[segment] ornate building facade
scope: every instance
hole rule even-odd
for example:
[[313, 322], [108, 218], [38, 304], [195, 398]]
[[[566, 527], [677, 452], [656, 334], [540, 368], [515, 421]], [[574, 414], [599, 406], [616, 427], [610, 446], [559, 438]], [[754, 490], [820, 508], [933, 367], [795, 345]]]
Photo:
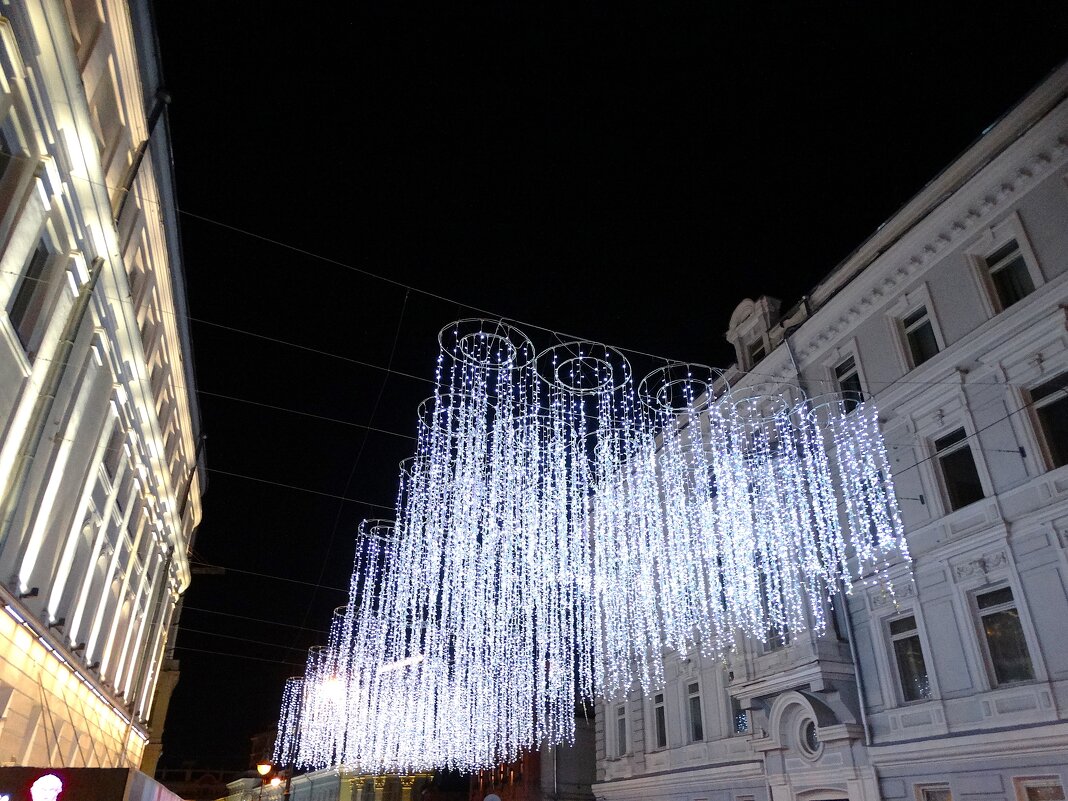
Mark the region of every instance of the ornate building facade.
[[178, 672], [167, 646], [180, 595], [190, 582], [189, 547], [201, 515], [200, 437], [164, 102], [149, 1], [136, 0], [26, 0], [4, 5], [0, 19], [0, 721], [0, 763], [46, 766], [141, 766], [153, 773], [166, 706]]
[[736, 383], [798, 384], [812, 396], [830, 392], [874, 398], [881, 414], [913, 564], [891, 566], [888, 587], [857, 585], [849, 597], [835, 599], [827, 633], [773, 632], [766, 642], [741, 642], [725, 662], [703, 659], [699, 653], [665, 655], [667, 683], [649, 698], [635, 688], [624, 702], [601, 705], [597, 717], [597, 798], [687, 801], [1050, 801], [1065, 799], [1068, 771], [1068, 68], [1065, 64], [1019, 103], [790, 310], [766, 296], [737, 306], [727, 336], [737, 350]]

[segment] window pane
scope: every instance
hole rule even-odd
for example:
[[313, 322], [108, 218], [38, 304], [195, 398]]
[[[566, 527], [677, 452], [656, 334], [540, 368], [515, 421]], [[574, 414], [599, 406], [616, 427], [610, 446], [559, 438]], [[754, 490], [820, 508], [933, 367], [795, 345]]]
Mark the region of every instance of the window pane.
[[991, 275], [999, 301], [1003, 309], [1017, 302], [1034, 291], [1034, 285], [1022, 255], [1018, 255], [1013, 259], [993, 270]]
[[985, 495], [970, 448], [964, 447], [943, 456], [939, 458], [950, 504], [951, 510], [956, 510], [982, 499]]
[[851, 355], [835, 367], [835, 376], [841, 380], [849, 373], [855, 370], [855, 361]]
[[983, 616], [983, 624], [991, 659], [998, 684], [1033, 679], [1033, 672], [1017, 609], [1004, 610]]
[[625, 755], [627, 751], [627, 743], [626, 722], [625, 711], [622, 707], [618, 710], [617, 725], [617, 754], [621, 756]]
[[667, 746], [666, 729], [666, 718], [664, 706], [660, 705], [655, 708], [656, 748], [663, 748]]
[[1052, 783], [1041, 785], [1030, 785], [1026, 787], [1026, 793], [1027, 801], [1065, 801], [1065, 794], [1063, 786], [1058, 783]]
[[926, 308], [921, 306], [920, 308], [903, 318], [903, 326], [907, 329], [927, 317], [927, 312]]
[[977, 605], [979, 609], [987, 609], [1004, 604], [1012, 603], [1014, 598], [1011, 588], [1007, 586], [990, 592], [981, 594], [976, 596]]
[[1038, 416], [1044, 437], [1051, 456], [1053, 466], [1058, 467], [1068, 464], [1068, 397], [1046, 405], [1038, 409]]
[[47, 295], [47, 283], [43, 277], [49, 253], [42, 243], [36, 248], [24, 270], [21, 279], [15, 292], [13, 301], [9, 309], [9, 317], [24, 348], [28, 348]]
[[908, 332], [907, 337], [914, 367], [918, 366], [938, 353], [937, 341], [931, 323], [928, 321]]
[[691, 740], [696, 741], [703, 740], [703, 724], [701, 710], [700, 696], [691, 696], [689, 701], [691, 724]]
[[935, 440], [934, 445], [936, 451], [942, 451], [966, 439], [966, 433], [962, 427], [941, 438]]
[[916, 630], [916, 625], [914, 616], [909, 616], [889, 622], [889, 629], [892, 635], [904, 634]]
[[924, 801], [952, 801], [951, 793], [948, 788], [925, 788], [923, 791], [923, 797]]
[[1065, 372], [1052, 379], [1041, 384], [1030, 390], [1030, 396], [1033, 401], [1037, 401], [1061, 390], [1068, 388], [1068, 372]]
[[928, 675], [918, 635], [894, 640], [894, 648], [904, 700], [911, 701], [926, 699], [930, 698], [930, 688]]

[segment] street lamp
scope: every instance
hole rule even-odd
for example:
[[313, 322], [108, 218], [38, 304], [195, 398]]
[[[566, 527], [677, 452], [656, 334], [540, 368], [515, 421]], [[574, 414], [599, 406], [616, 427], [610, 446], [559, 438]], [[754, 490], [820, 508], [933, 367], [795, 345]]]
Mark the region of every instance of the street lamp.
[[262, 794], [267, 774], [271, 772], [273, 765], [269, 762], [264, 760], [257, 763], [256, 768], [257, 772], [261, 778], [261, 783], [258, 798], [262, 801]]

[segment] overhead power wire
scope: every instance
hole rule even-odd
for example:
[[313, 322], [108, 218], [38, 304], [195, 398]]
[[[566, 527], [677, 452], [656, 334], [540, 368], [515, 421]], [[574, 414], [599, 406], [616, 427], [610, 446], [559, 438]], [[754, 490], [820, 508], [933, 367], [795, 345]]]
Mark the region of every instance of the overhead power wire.
[[[183, 602], [182, 607], [183, 614], [188, 611], [238, 619], [277, 627], [294, 628], [301, 629], [313, 633], [323, 635], [328, 635], [327, 631], [320, 629], [286, 623], [276, 620], [272, 620], [233, 613], [201, 607], [193, 606]], [[283, 577], [273, 577], [280, 579]], [[198, 560], [200, 563], [204, 560]], [[329, 589], [336, 589], [332, 587]]]
[[286, 661], [266, 658], [228, 652], [223, 652], [214, 650], [197, 648], [181, 645], [174, 645], [174, 650], [207, 654], [215, 656], [229, 657], [253, 661], [271, 663], [292, 667], [297, 669], [304, 670], [307, 665]]
[[[190, 561], [191, 566], [216, 568], [220, 568], [227, 572], [238, 573], [316, 588], [326, 589], [342, 593], [348, 593], [348, 589], [327, 585], [320, 583], [302, 580], [238, 568], [206, 562], [198, 562]], [[295, 628], [306, 628], [302, 625]]]
[[[480, 308], [448, 297], [315, 252], [223, 221], [180, 208], [175, 205], [180, 214], [284, 249], [412, 292], [472, 311], [490, 318], [522, 327], [546, 332], [562, 343], [566, 340], [595, 341], [581, 335], [568, 333]], [[164, 310], [164, 313], [258, 338], [380, 370], [386, 368], [341, 355], [188, 315], [182, 315], [175, 311]], [[623, 346], [612, 344], [613, 348], [622, 352], [638, 355], [668, 364], [680, 362], [679, 359]], [[868, 381], [872, 384], [882, 384], [884, 388], [896, 383], [912, 383], [922, 385], [953, 383], [945, 381], [910, 381], [896, 379], [891, 381]], [[782, 376], [750, 370], [747, 374], [783, 381]], [[394, 370], [395, 374], [421, 381], [433, 383], [430, 379]], [[806, 377], [806, 381], [835, 384], [832, 378]], [[17, 159], [30, 159], [23, 154], [6, 154]], [[100, 184], [78, 176], [71, 177], [92, 184]], [[159, 201], [143, 198], [144, 202], [162, 205]]]
[[[369, 421], [373, 423], [390, 377], [389, 370], [392, 366], [404, 321], [405, 315], [410, 294], [410, 290], [406, 290], [399, 314], [392, 344], [387, 363], [387, 371], [378, 392], [370, 414]], [[330, 561], [331, 550], [338, 531], [344, 507], [339, 503], [326, 546], [318, 580], [322, 581]], [[347, 495], [368, 442], [368, 432], [365, 431], [342, 492]], [[313, 589], [301, 621], [302, 625], [306, 623], [314, 604], [316, 590]]]

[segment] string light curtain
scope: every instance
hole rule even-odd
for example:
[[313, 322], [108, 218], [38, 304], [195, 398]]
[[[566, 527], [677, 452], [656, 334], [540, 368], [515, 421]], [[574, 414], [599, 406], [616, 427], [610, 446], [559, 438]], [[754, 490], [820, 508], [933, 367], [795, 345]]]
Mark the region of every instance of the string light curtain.
[[299, 723], [287, 718], [279, 742], [296, 742], [298, 763], [315, 768], [341, 764], [369, 772], [488, 768], [541, 744], [574, 741], [576, 710], [598, 698], [615, 699], [638, 683], [647, 693], [663, 684], [663, 649], [721, 655], [737, 648], [742, 637], [761, 640], [824, 627], [827, 604], [835, 589], [908, 558], [876, 410], [870, 403], [806, 397], [796, 386], [733, 387], [711, 367], [668, 364], [635, 383], [628, 360], [616, 349], [590, 342], [558, 343], [538, 353], [523, 332], [500, 322], [469, 318], [442, 329], [434, 394], [419, 406], [416, 454], [401, 465], [396, 522], [368, 521], [361, 528], [349, 602], [335, 613], [328, 645], [309, 654]]

